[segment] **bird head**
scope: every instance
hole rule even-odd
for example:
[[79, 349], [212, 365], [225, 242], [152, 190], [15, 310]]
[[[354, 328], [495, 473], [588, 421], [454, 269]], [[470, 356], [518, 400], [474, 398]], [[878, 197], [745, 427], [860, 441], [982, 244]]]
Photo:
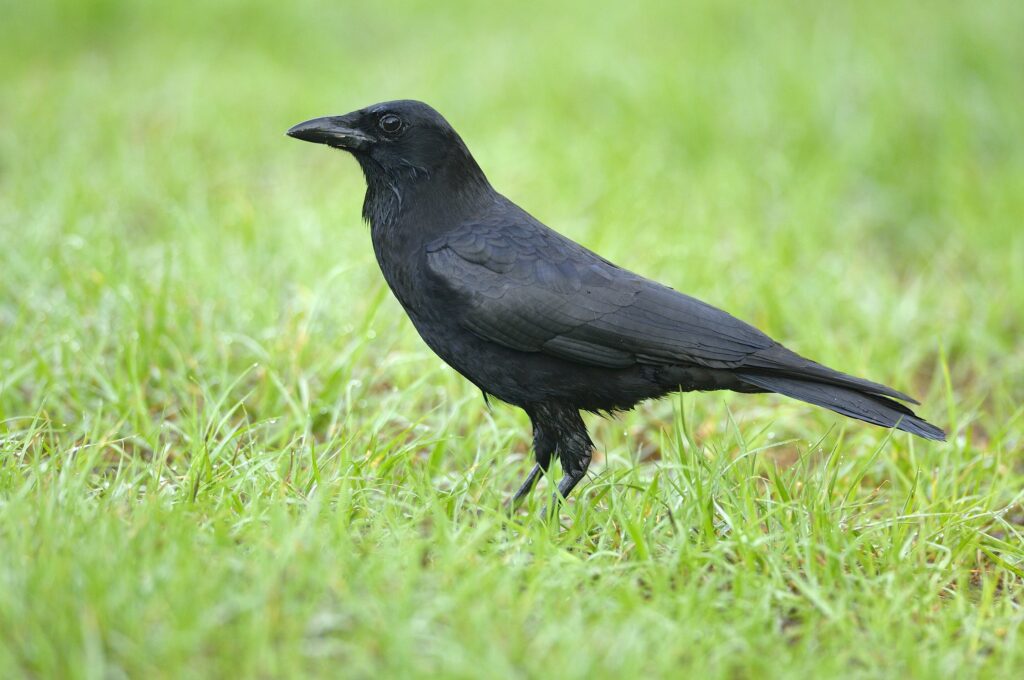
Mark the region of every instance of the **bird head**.
[[400, 100], [377, 104], [342, 115], [316, 118], [298, 124], [287, 130], [287, 135], [305, 141], [322, 144], [348, 151], [359, 161], [370, 182], [384, 174], [392, 184], [397, 180], [408, 181], [432, 176], [442, 171], [453, 170], [483, 176], [462, 140], [452, 127], [436, 110], [424, 103], [411, 100]]

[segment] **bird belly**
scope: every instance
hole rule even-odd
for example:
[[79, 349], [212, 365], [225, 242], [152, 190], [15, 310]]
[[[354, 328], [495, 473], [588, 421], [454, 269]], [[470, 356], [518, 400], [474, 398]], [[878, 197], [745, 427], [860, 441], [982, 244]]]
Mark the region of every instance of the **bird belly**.
[[575, 363], [539, 352], [526, 352], [509, 348], [483, 339], [459, 327], [443, 328], [449, 324], [428, 321], [409, 314], [424, 341], [442, 360], [483, 391], [503, 401], [522, 407], [531, 403], [554, 402], [570, 404], [580, 409], [595, 411], [627, 410], [641, 400], [663, 394], [667, 391], [641, 366], [613, 369]]

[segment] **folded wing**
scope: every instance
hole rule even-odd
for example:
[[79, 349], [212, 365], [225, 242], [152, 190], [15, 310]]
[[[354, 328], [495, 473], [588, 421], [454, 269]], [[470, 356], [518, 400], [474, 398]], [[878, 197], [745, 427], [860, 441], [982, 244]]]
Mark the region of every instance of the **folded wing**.
[[428, 246], [428, 262], [431, 273], [460, 297], [464, 304], [456, 313], [463, 326], [483, 339], [525, 352], [542, 352], [577, 363], [622, 369], [635, 364], [690, 365], [808, 379], [911, 401], [907, 395], [885, 386], [835, 371], [791, 352], [755, 328], [721, 310], [621, 268], [526, 216], [516, 220], [483, 222], [465, 225]]

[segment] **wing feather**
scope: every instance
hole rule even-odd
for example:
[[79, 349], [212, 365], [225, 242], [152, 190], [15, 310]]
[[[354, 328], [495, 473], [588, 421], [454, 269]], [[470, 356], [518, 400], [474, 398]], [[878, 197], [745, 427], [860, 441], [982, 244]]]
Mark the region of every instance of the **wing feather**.
[[588, 250], [531, 220], [516, 220], [503, 224], [468, 224], [428, 246], [428, 261], [430, 272], [455, 293], [463, 304], [457, 313], [463, 326], [484, 339], [521, 351], [542, 352], [584, 364], [621, 368], [637, 363], [674, 364], [689, 363], [713, 367], [740, 366], [749, 356], [776, 345], [769, 337], [723, 311], [616, 266]]

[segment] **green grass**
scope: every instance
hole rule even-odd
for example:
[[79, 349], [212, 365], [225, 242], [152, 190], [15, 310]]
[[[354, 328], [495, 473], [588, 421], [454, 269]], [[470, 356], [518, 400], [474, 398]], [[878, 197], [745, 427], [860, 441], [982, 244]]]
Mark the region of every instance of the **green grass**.
[[[148, 3], [144, 2], [3, 3], [0, 46], [0, 677], [340, 676], [553, 677], [1011, 677], [1024, 666], [1024, 115], [1022, 3], [668, 3], [637, 6], [387, 3], [364, 9], [309, 2]], [[689, 395], [648, 404], [615, 420], [587, 419], [599, 448], [590, 478], [554, 525], [534, 519], [547, 489], [513, 522], [502, 506], [529, 468], [529, 422], [513, 407], [486, 409], [478, 393], [426, 349], [381, 281], [359, 213], [364, 182], [352, 159], [283, 137], [292, 123], [395, 97], [423, 98], [450, 117], [496, 186], [549, 224], [627, 266], [734, 312], [810, 357], [918, 395], [921, 415], [949, 430], [949, 444], [922, 442], [774, 396]]]

